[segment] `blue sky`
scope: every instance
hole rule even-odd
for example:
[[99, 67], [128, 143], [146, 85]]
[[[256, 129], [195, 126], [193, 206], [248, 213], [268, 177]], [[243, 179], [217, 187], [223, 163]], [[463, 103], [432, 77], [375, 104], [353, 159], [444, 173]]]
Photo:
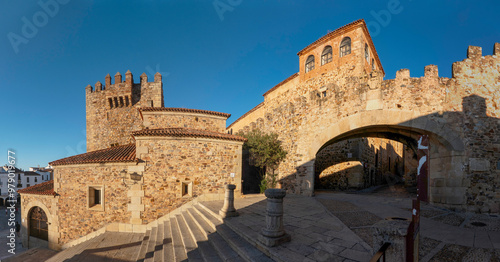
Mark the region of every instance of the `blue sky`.
[[465, 59], [468, 45], [483, 46], [483, 55], [491, 55], [494, 42], [500, 42], [500, 30], [498, 19], [499, 1], [418, 1], [412, 0], [366, 1], [307, 0], [301, 1], [217, 0], [143, 1], [87, 1], [63, 0], [18, 1], [0, 0], [0, 67], [1, 113], [3, 120], [0, 131], [0, 163], [7, 163], [7, 149], [16, 151], [16, 166], [26, 169], [31, 166], [45, 166], [48, 162], [72, 155], [85, 152], [85, 86], [104, 80], [105, 75], [131, 70], [137, 83], [143, 71], [151, 78], [157, 70], [163, 74], [165, 106], [213, 110], [232, 114], [228, 124], [264, 100], [261, 94], [299, 70], [297, 52], [329, 31], [361, 18], [366, 19], [388, 80], [395, 77], [396, 70], [408, 67], [412, 77], [421, 77], [427, 64], [439, 65], [440, 76], [451, 77], [451, 63]]

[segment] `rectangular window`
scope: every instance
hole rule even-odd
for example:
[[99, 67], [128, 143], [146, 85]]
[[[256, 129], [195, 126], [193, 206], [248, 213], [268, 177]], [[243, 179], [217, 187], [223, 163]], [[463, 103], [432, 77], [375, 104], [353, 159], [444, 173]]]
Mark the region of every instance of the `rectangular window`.
[[125, 98], [125, 104], [128, 108], [129, 104], [129, 98], [127, 95]]
[[27, 184], [27, 187], [30, 187], [30, 184]]
[[123, 107], [124, 105], [124, 101], [123, 97], [119, 97], [120, 105], [120, 107]]
[[35, 176], [35, 183], [37, 183], [37, 178]]
[[117, 97], [114, 97], [114, 106], [117, 107], [119, 106]]
[[184, 197], [188, 197], [192, 196], [192, 182], [182, 182], [181, 185], [181, 196]]
[[25, 181], [29, 183], [30, 181], [29, 182], [29, 177], [25, 178], [28, 179]]
[[112, 98], [108, 98], [109, 106], [110, 109], [114, 108], [113, 107], [113, 103]]
[[102, 186], [89, 186], [88, 189], [88, 208], [93, 210], [104, 211], [104, 187]]

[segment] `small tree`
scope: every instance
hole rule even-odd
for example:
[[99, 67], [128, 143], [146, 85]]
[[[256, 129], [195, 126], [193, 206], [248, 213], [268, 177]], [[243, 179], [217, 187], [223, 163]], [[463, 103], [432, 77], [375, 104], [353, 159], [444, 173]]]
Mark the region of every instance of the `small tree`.
[[279, 164], [286, 156], [287, 152], [283, 149], [276, 133], [264, 133], [257, 129], [251, 131], [246, 133], [239, 133], [239, 135], [248, 139], [243, 148], [249, 150], [250, 155], [250, 159], [254, 166], [260, 168], [260, 177], [261, 181], [260, 188], [261, 193], [265, 191], [268, 188], [275, 188], [277, 183], [277, 178], [276, 169], [278, 168]]

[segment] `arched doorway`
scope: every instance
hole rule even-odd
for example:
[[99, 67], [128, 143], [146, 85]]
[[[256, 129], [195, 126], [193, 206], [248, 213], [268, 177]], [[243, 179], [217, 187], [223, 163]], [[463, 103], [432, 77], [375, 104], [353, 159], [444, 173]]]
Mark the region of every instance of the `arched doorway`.
[[[463, 179], [463, 170], [457, 168], [457, 163], [462, 163], [463, 145], [459, 141], [449, 139], [453, 132], [449, 132], [445, 135], [441, 135], [447, 129], [444, 127], [438, 132], [431, 131], [426, 128], [420, 128], [413, 126], [393, 125], [382, 124], [378, 125], [368, 125], [363, 127], [351, 125], [346, 128], [339, 128], [325, 131], [313, 145], [310, 152], [315, 154], [310, 168], [314, 187], [316, 182], [317, 174], [315, 174], [316, 165], [315, 161], [318, 153], [331, 145], [341, 141], [371, 137], [387, 139], [398, 142], [406, 146], [411, 155], [417, 151], [417, 141], [421, 135], [428, 135], [430, 143], [430, 153], [429, 165], [430, 173], [427, 179], [427, 191], [430, 202], [457, 205], [463, 205], [465, 202], [465, 194], [455, 194], [457, 197], [453, 199], [449, 197], [444, 198], [442, 194], [430, 194], [431, 190], [433, 186], [439, 186], [438, 180], [446, 180], [449, 178]], [[387, 159], [395, 169], [401, 169], [400, 163], [395, 162], [396, 159], [391, 157], [391, 159]], [[371, 174], [377, 176], [377, 170], [372, 174], [372, 169], [369, 165], [365, 171], [364, 175], [369, 178]], [[461, 184], [453, 190], [462, 192], [466, 188]], [[431, 125], [426, 123], [425, 127]]]
[[40, 207], [36, 206], [30, 210], [28, 219], [29, 227], [29, 236], [37, 238], [48, 241], [48, 221], [47, 216], [44, 211]]

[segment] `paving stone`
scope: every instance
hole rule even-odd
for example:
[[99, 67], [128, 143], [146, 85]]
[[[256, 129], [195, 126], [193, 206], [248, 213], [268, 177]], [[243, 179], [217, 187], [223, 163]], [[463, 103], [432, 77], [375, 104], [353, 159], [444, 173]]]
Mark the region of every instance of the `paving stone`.
[[340, 254], [340, 256], [358, 261], [367, 261], [371, 258], [371, 254], [367, 252], [363, 252], [351, 249], [344, 249]]
[[313, 259], [311, 260], [322, 262], [322, 261], [329, 262], [343, 261], [345, 260], [344, 258], [337, 255], [331, 254], [322, 250], [317, 250], [312, 254], [307, 257], [311, 259]]

